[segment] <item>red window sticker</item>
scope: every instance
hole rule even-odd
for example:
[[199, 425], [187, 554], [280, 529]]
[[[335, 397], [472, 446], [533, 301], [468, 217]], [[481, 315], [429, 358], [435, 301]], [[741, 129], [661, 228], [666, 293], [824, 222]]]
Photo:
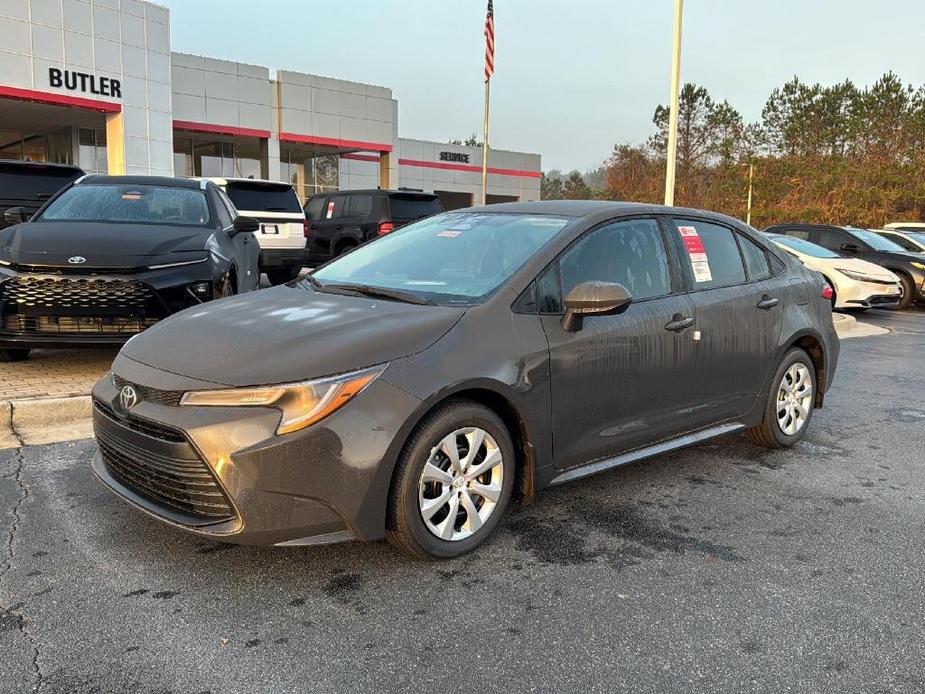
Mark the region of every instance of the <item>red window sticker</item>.
[[678, 229], [690, 258], [695, 281], [699, 283], [712, 281], [712, 276], [709, 264], [709, 260], [703, 243], [695, 227], [691, 226], [679, 226]]
[[334, 213], [335, 201], [332, 200], [328, 202], [326, 214], [326, 219], [331, 219]]

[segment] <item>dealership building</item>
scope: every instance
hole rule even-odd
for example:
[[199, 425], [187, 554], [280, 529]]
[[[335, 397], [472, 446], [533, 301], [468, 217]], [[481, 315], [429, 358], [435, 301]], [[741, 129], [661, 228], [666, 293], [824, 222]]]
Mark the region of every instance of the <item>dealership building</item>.
[[[170, 10], [141, 0], [1, 0], [0, 5], [0, 158], [75, 163], [88, 172], [193, 176], [238, 176], [290, 181], [301, 198], [331, 189], [410, 188], [439, 193], [448, 210], [480, 202], [482, 149], [399, 137], [398, 104], [390, 88], [188, 54], [170, 52]], [[491, 148], [488, 160], [488, 202], [540, 199], [540, 155]]]

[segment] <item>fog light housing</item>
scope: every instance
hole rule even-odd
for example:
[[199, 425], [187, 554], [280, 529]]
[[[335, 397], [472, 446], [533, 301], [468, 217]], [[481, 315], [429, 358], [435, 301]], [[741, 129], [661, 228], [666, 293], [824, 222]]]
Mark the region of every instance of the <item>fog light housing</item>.
[[197, 282], [190, 285], [190, 290], [197, 298], [205, 298], [211, 296], [212, 292], [212, 286], [211, 282], [203, 281], [205, 282]]

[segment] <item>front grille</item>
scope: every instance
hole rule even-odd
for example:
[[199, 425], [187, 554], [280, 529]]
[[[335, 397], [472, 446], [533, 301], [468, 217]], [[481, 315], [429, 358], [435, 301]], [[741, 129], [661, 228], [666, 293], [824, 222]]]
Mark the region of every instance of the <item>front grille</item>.
[[[189, 516], [206, 523], [215, 523], [232, 520], [236, 515], [228, 498], [217, 482], [211, 469], [198, 455], [188, 440], [185, 447], [181, 447], [182, 455], [166, 456], [128, 442], [109, 429], [97, 426], [95, 432], [102, 460], [109, 474], [119, 483], [158, 506]], [[108, 416], [106, 409], [97, 402], [97, 406]], [[120, 425], [127, 423], [115, 418]]]
[[900, 295], [886, 296], [873, 296], [868, 299], [868, 304], [873, 305], [892, 304], [900, 302]]
[[117, 416], [111, 407], [99, 400], [94, 400], [95, 406], [107, 417], [118, 422], [122, 425], [139, 433], [173, 443], [187, 442], [185, 435], [180, 431], [163, 426], [152, 421], [132, 415], [124, 419]]
[[155, 324], [159, 319], [143, 319], [121, 316], [59, 316], [8, 314], [3, 316], [3, 329], [9, 332], [44, 334], [85, 334], [108, 335], [131, 335], [136, 334]]
[[147, 283], [134, 280], [114, 279], [95, 277], [48, 277], [28, 275], [18, 275], [0, 285], [0, 298], [8, 312], [11, 305], [19, 308], [21, 312], [33, 312], [37, 309], [105, 309], [109, 311], [132, 315], [143, 311], [155, 297], [153, 290]]
[[164, 390], [132, 383], [118, 376], [114, 376], [113, 382], [115, 387], [120, 390], [126, 385], [131, 385], [135, 389], [139, 396], [141, 401], [149, 402], [155, 404], [174, 407], [179, 406], [183, 391], [178, 391]]

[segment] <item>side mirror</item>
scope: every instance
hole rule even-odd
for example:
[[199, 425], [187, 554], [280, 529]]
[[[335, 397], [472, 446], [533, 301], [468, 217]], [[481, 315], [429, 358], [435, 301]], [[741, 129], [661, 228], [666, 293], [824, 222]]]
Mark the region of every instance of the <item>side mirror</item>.
[[260, 222], [256, 219], [252, 217], [238, 215], [233, 221], [232, 235], [236, 235], [241, 233], [256, 232], [260, 229]]
[[576, 332], [581, 330], [583, 326], [583, 317], [587, 315], [603, 315], [616, 313], [624, 309], [633, 299], [623, 284], [593, 281], [580, 284], [574, 287], [566, 296], [564, 302], [566, 310], [562, 320], [562, 328], [568, 332]]
[[30, 220], [32, 215], [25, 207], [19, 206], [9, 208], [5, 211], [4, 216], [5, 221], [10, 224], [17, 224], [27, 222]]
[[847, 253], [859, 253], [861, 250], [860, 246], [854, 243], [846, 243], [841, 245], [840, 250], [841, 250]]

